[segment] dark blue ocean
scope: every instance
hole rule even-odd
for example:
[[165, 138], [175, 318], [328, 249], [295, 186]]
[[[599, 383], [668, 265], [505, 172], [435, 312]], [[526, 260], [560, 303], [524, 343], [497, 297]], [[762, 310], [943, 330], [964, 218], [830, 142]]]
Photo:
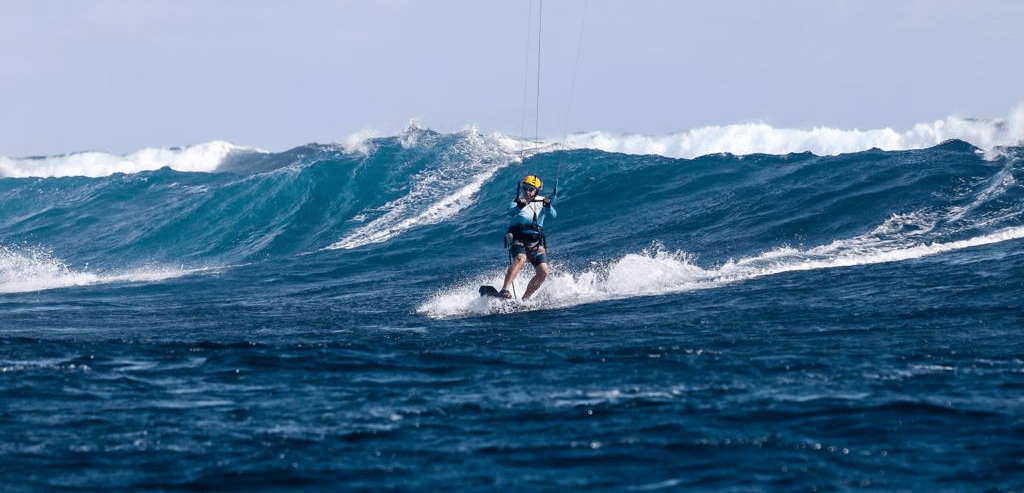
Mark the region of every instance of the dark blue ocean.
[[[553, 146], [522, 151], [492, 136], [411, 128], [399, 135], [368, 139], [356, 146], [310, 144], [280, 153], [230, 147], [210, 168], [190, 172], [190, 149], [169, 149], [130, 158], [156, 165], [140, 171], [94, 153], [10, 160], [0, 183], [0, 492], [356, 491], [1021, 492], [1024, 486], [1024, 148], [981, 149], [956, 139], [926, 149], [868, 150], [831, 155], [714, 153], [690, 159]], [[557, 218], [546, 223], [552, 274], [533, 300], [516, 306], [477, 297], [480, 284], [499, 285], [509, 258], [502, 246], [507, 206], [527, 173], [542, 175], [549, 194], [558, 178]], [[521, 295], [532, 270], [528, 266], [516, 285]]]

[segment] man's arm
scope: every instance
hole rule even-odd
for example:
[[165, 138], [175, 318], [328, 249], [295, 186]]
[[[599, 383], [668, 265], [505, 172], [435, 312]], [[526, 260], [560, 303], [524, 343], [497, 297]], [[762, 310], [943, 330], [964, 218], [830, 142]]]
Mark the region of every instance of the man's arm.
[[547, 197], [543, 200], [544, 206], [548, 210], [548, 214], [553, 218], [557, 218], [557, 212], [553, 205], [551, 197]]

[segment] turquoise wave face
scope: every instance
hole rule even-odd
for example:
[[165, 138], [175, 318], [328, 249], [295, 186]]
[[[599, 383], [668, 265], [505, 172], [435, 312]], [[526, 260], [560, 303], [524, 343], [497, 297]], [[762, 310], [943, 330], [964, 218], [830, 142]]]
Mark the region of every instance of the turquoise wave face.
[[95, 178], [84, 177], [0, 179], [0, 237], [10, 251], [23, 247], [46, 250], [69, 266], [113, 267], [172, 262], [190, 266], [224, 265], [321, 252], [390, 261], [431, 257], [456, 265], [501, 255], [505, 205], [514, 199], [517, 181], [528, 172], [542, 176], [548, 195], [558, 185], [559, 218], [547, 226], [553, 253], [580, 264], [641, 251], [656, 244], [670, 251], [685, 251], [710, 264], [751, 257], [779, 248], [807, 249], [842, 241], [875, 239], [879, 245], [939, 243], [963, 240], [1022, 225], [1021, 162], [1012, 149], [987, 161], [971, 145], [957, 141], [922, 150], [888, 152], [877, 150], [834, 156], [802, 154], [737, 156], [722, 154], [686, 159], [618, 154], [592, 150], [556, 151], [525, 156], [472, 133], [443, 134], [426, 131], [368, 141], [365, 150], [351, 151], [335, 146], [308, 145], [279, 154], [236, 153], [215, 172], [180, 172], [167, 169]]

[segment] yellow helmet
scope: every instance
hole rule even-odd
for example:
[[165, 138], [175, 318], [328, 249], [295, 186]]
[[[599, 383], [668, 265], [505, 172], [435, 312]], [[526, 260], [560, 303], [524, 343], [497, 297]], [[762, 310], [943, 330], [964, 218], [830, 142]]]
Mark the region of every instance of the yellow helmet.
[[538, 189], [542, 189], [542, 182], [537, 176], [533, 175], [529, 175], [524, 178], [523, 183], [527, 185], [532, 186]]

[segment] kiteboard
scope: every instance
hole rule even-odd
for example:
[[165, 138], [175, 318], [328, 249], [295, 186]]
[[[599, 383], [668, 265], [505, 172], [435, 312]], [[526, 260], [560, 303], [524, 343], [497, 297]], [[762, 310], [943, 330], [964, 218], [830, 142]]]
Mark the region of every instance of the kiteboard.
[[479, 293], [481, 297], [494, 297], [504, 299], [504, 298], [497, 289], [492, 286], [482, 285], [479, 289]]

